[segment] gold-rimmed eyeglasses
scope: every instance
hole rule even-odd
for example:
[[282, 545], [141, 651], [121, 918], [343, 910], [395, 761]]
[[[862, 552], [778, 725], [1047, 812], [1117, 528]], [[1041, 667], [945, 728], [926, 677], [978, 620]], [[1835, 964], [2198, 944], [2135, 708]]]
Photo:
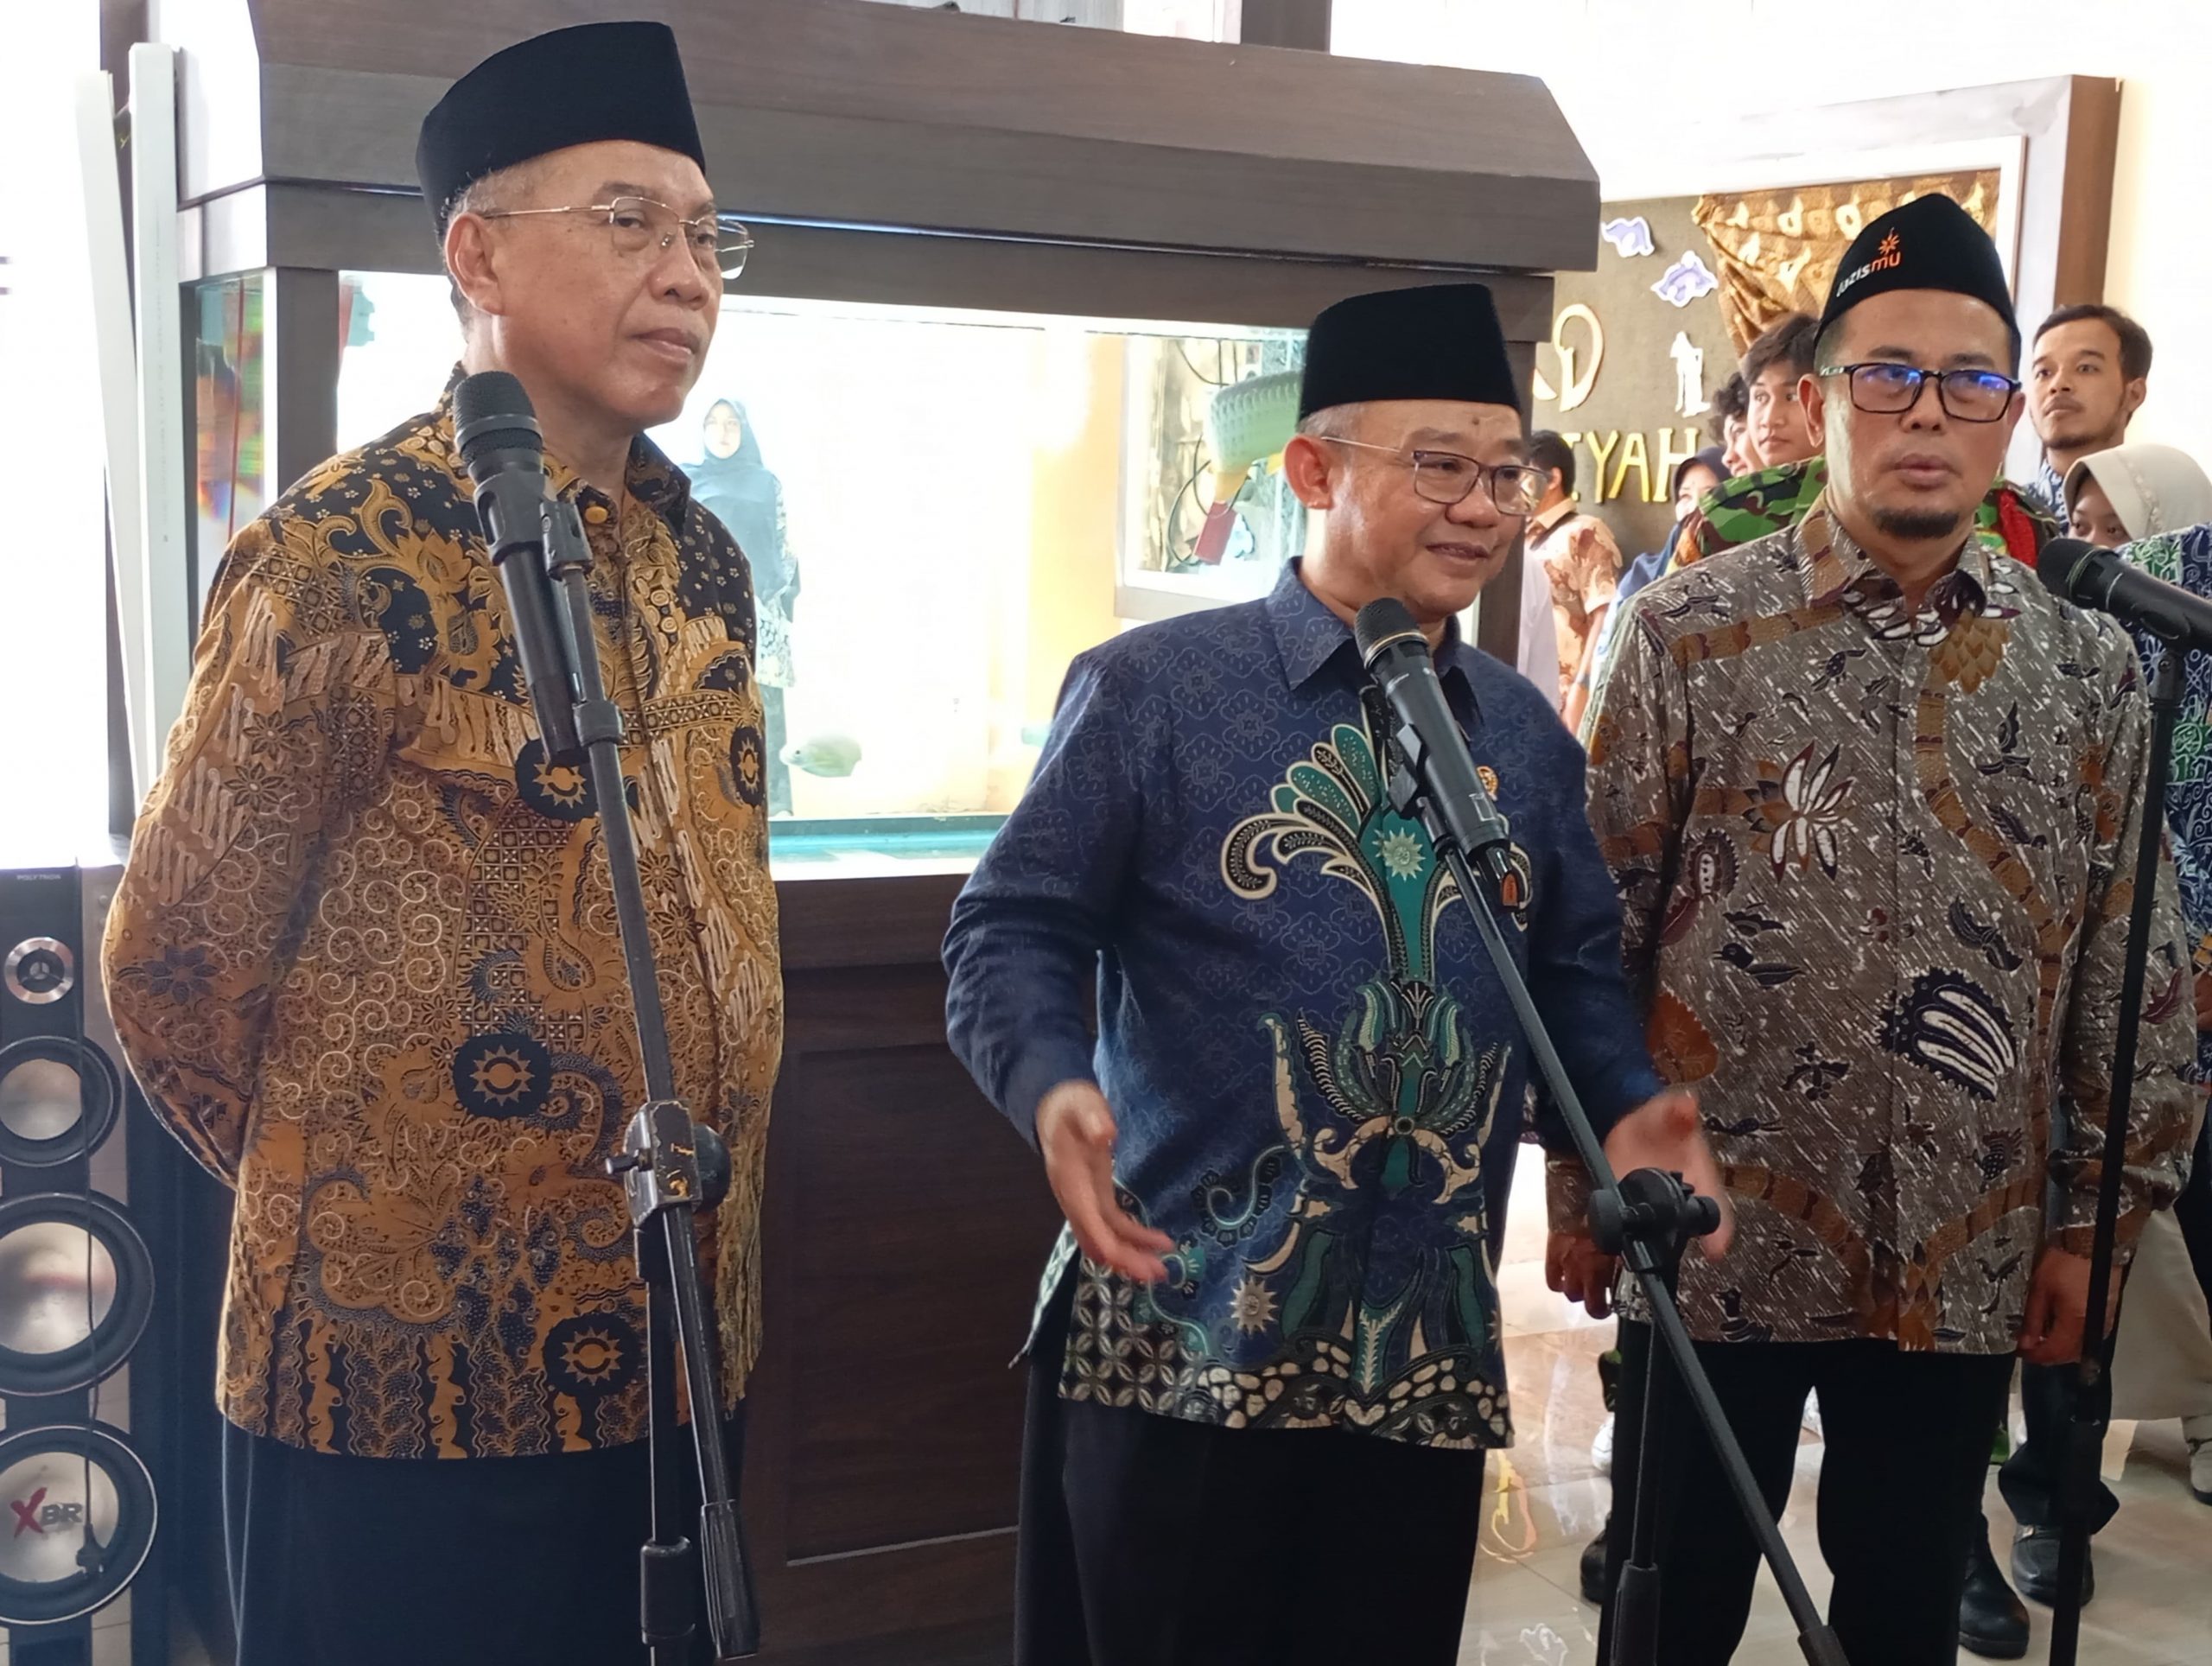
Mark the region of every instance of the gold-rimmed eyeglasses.
[[1503, 514], [1523, 518], [1535, 512], [1548, 484], [1548, 472], [1518, 461], [1490, 466], [1460, 454], [1421, 448], [1403, 453], [1400, 448], [1327, 436], [1333, 443], [1382, 453], [1412, 472], [1414, 492], [1426, 500], [1448, 506], [1460, 503], [1480, 485], [1486, 486], [1492, 504]]
[[734, 217], [711, 213], [687, 219], [668, 204], [644, 196], [623, 195], [604, 203], [550, 207], [486, 210], [478, 216], [487, 220], [557, 214], [593, 216], [607, 227], [613, 246], [622, 258], [658, 257], [679, 240], [685, 244], [702, 274], [721, 283], [740, 277], [754, 244], [749, 230]]

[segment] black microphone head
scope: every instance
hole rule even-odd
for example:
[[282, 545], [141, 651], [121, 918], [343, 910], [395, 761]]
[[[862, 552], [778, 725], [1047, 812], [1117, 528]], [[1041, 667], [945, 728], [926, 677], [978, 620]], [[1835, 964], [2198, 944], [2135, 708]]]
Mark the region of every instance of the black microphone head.
[[543, 441], [528, 395], [518, 378], [505, 372], [488, 371], [465, 377], [454, 389], [454, 413], [456, 444], [464, 466], [474, 475], [480, 462], [496, 451], [518, 449], [543, 453]]
[[2071, 537], [2053, 539], [2044, 545], [2037, 557], [2037, 574], [2043, 585], [2056, 596], [2088, 608], [2100, 605], [2090, 599], [2089, 582], [2101, 564], [2099, 558], [2110, 556], [2112, 552]]
[[1354, 621], [1354, 634], [1363, 662], [1371, 665], [1377, 654], [1390, 644], [1410, 637], [1426, 649], [1427, 644], [1408, 609], [1396, 598], [1385, 596], [1373, 601], [1360, 610]]

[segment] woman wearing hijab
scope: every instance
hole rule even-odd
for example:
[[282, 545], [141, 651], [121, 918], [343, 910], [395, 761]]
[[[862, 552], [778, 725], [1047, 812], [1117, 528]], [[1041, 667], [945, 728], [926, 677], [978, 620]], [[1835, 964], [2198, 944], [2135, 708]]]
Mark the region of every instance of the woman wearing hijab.
[[747, 412], [742, 404], [726, 398], [715, 400], [703, 418], [703, 460], [689, 471], [692, 496], [717, 518], [735, 540], [750, 567], [758, 619], [755, 672], [763, 698], [769, 814], [788, 814], [791, 809], [789, 767], [782, 757], [785, 741], [785, 690], [794, 682], [790, 634], [799, 584], [797, 566], [788, 549], [782, 490], [778, 476], [766, 467]]
[[2168, 446], [2143, 443], [2120, 446], [2079, 459], [2064, 477], [2063, 496], [2072, 536], [2109, 548], [2164, 535], [2176, 535], [2212, 521], [2212, 481], [2190, 455]]

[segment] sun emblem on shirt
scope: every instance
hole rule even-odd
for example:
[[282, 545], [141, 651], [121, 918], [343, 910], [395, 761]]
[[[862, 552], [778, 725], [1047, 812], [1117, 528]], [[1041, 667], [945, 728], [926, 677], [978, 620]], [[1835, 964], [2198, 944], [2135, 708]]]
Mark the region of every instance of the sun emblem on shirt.
[[1423, 869], [1425, 860], [1420, 841], [1410, 830], [1398, 830], [1382, 835], [1377, 842], [1377, 855], [1386, 871], [1394, 880], [1405, 881], [1415, 878]]
[[766, 763], [762, 737], [757, 729], [748, 725], [740, 725], [733, 733], [730, 754], [732, 791], [738, 800], [758, 810], [764, 805], [766, 798]]
[[544, 1108], [550, 1097], [553, 1071], [550, 1054], [536, 1038], [518, 1032], [491, 1032], [470, 1037], [454, 1052], [451, 1075], [455, 1095], [464, 1109], [474, 1115], [505, 1119], [531, 1116]]
[[1494, 798], [1499, 791], [1499, 779], [1494, 770], [1487, 765], [1477, 765], [1477, 774], [1485, 791]]
[[583, 771], [571, 764], [542, 760], [537, 767], [536, 777], [540, 792], [551, 801], [565, 805], [580, 805], [584, 800], [587, 782]]
[[588, 1405], [620, 1393], [640, 1375], [644, 1351], [637, 1327], [620, 1313], [592, 1313], [572, 1315], [552, 1326], [543, 1345], [545, 1376], [556, 1389]]
[[596, 1384], [608, 1382], [617, 1375], [623, 1363], [622, 1349], [617, 1339], [603, 1329], [585, 1329], [574, 1332], [567, 1339], [561, 1359], [568, 1372], [581, 1382]]
[[580, 821], [593, 813], [595, 805], [588, 775], [577, 763], [550, 758], [542, 740], [532, 739], [521, 747], [515, 761], [516, 785], [524, 800], [535, 811], [552, 819], [570, 822]]
[[1275, 1321], [1277, 1312], [1276, 1297], [1264, 1286], [1249, 1276], [1240, 1279], [1230, 1293], [1230, 1316], [1239, 1331], [1249, 1334], [1257, 1334], [1268, 1329]]
[[488, 1103], [505, 1105], [518, 1103], [531, 1088], [532, 1073], [530, 1063], [515, 1049], [493, 1047], [479, 1055], [472, 1071], [472, 1079], [479, 1095]]

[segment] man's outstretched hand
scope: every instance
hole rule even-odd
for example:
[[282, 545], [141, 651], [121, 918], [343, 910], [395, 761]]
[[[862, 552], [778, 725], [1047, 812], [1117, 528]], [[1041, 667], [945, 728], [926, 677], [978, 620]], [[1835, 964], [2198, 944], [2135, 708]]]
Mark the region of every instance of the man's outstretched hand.
[[1117, 1130], [1111, 1110], [1096, 1084], [1072, 1079], [1053, 1088], [1039, 1104], [1035, 1124], [1049, 1185], [1084, 1255], [1120, 1274], [1148, 1284], [1166, 1280], [1168, 1272], [1160, 1256], [1173, 1247], [1173, 1239], [1128, 1216], [1116, 1199], [1112, 1155]]
[[[1681, 1174], [1694, 1191], [1719, 1201], [1721, 1226], [1697, 1241], [1707, 1259], [1716, 1260], [1725, 1254], [1733, 1237], [1733, 1214], [1705, 1136], [1694, 1097], [1680, 1091], [1661, 1094], [1622, 1118], [1605, 1140], [1605, 1155], [1618, 1176], [1645, 1167]], [[1611, 1311], [1611, 1299], [1619, 1270], [1618, 1258], [1597, 1248], [1586, 1222], [1575, 1230], [1552, 1231], [1547, 1245], [1546, 1273], [1548, 1288], [1584, 1306], [1593, 1317], [1605, 1318]]]
[[1733, 1210], [1723, 1187], [1717, 1164], [1707, 1144], [1694, 1097], [1685, 1091], [1665, 1091], [1622, 1117], [1603, 1141], [1605, 1154], [1618, 1177], [1647, 1167], [1680, 1174], [1694, 1192], [1719, 1201], [1721, 1222], [1716, 1230], [1695, 1241], [1707, 1260], [1717, 1261], [1726, 1254], [1733, 1238]]

